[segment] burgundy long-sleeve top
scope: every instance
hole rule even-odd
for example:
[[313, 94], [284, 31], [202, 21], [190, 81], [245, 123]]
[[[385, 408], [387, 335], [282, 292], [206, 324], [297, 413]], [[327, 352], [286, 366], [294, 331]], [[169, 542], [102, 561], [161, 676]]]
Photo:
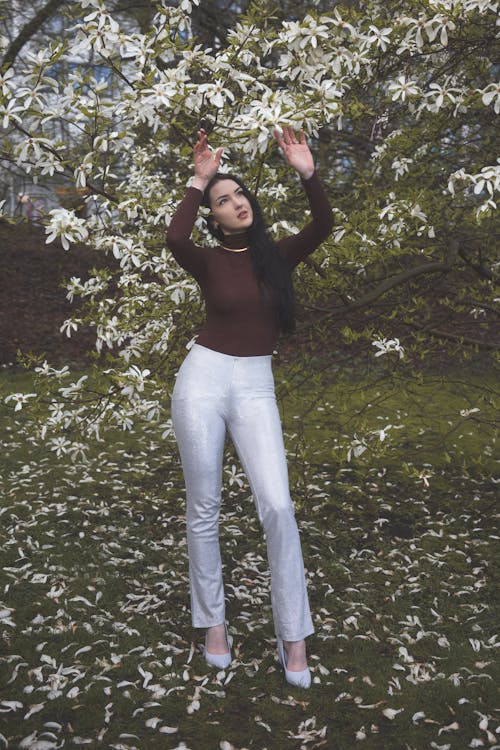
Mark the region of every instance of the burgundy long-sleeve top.
[[[201, 190], [190, 186], [174, 214], [167, 232], [167, 243], [177, 261], [199, 284], [205, 303], [206, 318], [197, 338], [197, 343], [214, 350], [234, 356], [255, 356], [271, 354], [274, 350], [279, 333], [275, 312], [270, 294], [263, 294], [255, 275], [250, 253], [248, 235], [244, 233], [226, 236], [224, 242], [227, 249], [219, 245], [215, 247], [196, 245], [190, 238], [203, 195]], [[332, 209], [316, 172], [308, 179], [302, 181], [311, 209], [312, 220], [299, 232], [279, 240], [276, 244], [292, 269], [312, 253], [331, 232], [333, 221]], [[240, 248], [248, 248], [239, 252], [234, 252]]]

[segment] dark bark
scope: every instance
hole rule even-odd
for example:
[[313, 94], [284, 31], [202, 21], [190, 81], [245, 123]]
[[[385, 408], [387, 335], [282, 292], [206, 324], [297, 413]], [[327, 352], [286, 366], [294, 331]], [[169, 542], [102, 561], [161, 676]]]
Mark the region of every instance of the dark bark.
[[64, 4], [66, 0], [49, 0], [22, 29], [15, 39], [11, 43], [7, 49], [1, 63], [1, 68], [6, 69], [12, 66], [21, 50], [32, 38], [40, 29], [44, 23], [56, 13], [60, 6]]
[[346, 309], [348, 311], [362, 308], [368, 306], [382, 296], [391, 289], [405, 283], [411, 279], [427, 274], [444, 273], [450, 271], [453, 263], [436, 261], [427, 263], [405, 270], [400, 273], [385, 279], [381, 282], [371, 291], [356, 301], [349, 303]]

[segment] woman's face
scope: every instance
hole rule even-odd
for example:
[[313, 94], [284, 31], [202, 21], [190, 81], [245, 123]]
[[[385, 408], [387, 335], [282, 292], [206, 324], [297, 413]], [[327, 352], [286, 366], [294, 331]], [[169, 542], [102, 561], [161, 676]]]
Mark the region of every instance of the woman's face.
[[236, 234], [242, 232], [249, 228], [253, 221], [253, 210], [240, 185], [231, 179], [224, 179], [216, 182], [210, 190], [209, 198], [211, 211], [215, 225], [219, 227], [225, 235]]

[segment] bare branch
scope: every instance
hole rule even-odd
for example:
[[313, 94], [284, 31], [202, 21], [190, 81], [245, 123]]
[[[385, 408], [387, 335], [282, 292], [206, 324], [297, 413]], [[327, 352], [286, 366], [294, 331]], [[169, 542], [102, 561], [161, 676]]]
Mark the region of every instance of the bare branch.
[[40, 29], [45, 22], [54, 15], [60, 6], [64, 4], [65, 0], [49, 0], [38, 12], [23, 28], [7, 49], [1, 63], [0, 68], [7, 68], [11, 67], [21, 50], [32, 38]]
[[482, 341], [458, 334], [454, 334], [436, 329], [431, 328], [426, 331], [434, 336], [454, 341], [463, 344], [476, 346], [482, 349], [495, 350], [500, 350], [500, 342], [496, 342]]
[[391, 289], [405, 282], [422, 275], [447, 272], [451, 269], [452, 265], [451, 261], [445, 262], [436, 261], [420, 265], [406, 270], [400, 273], [383, 280], [373, 290], [354, 302], [349, 303], [346, 307], [342, 306], [335, 306], [335, 310], [341, 309], [348, 311], [362, 308], [372, 303], [382, 296]]

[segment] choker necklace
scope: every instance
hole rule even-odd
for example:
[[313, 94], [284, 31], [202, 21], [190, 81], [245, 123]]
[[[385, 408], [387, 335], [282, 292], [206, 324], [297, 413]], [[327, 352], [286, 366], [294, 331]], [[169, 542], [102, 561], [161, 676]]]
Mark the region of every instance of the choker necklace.
[[228, 251], [233, 252], [241, 252], [245, 251], [249, 249], [249, 246], [242, 248], [230, 248], [223, 245], [221, 245], [222, 248]]

